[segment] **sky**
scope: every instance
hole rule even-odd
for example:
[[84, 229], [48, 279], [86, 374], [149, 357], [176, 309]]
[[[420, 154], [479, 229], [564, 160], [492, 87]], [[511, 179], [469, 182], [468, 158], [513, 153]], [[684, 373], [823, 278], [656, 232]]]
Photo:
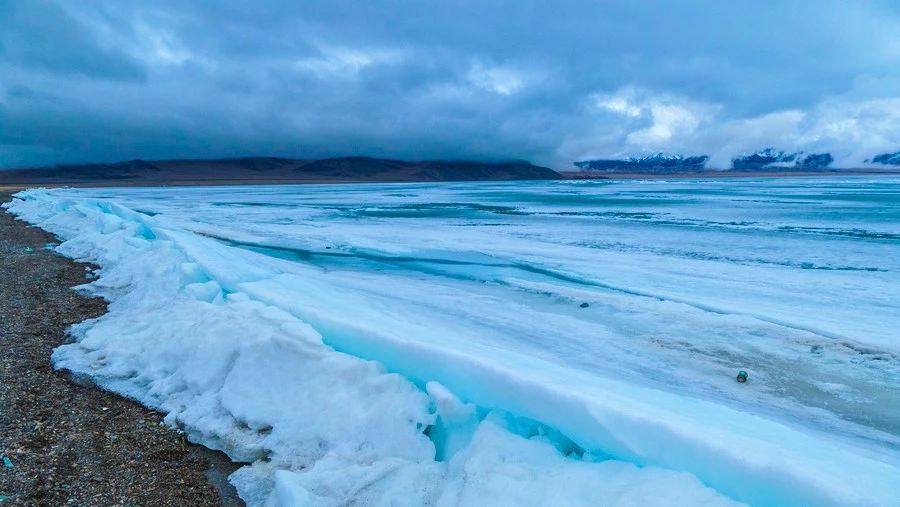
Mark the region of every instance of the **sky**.
[[654, 152], [710, 155], [710, 166], [727, 167], [732, 157], [771, 146], [790, 151], [831, 152], [838, 166], [857, 166], [878, 153], [900, 151], [900, 2], [892, 1], [588, 1], [289, 1], [83, 0], [0, 0], [0, 168], [136, 159], [201, 158], [264, 155], [304, 158], [362, 155], [415, 159], [527, 160], [559, 169], [571, 169], [574, 160], [645, 155]]

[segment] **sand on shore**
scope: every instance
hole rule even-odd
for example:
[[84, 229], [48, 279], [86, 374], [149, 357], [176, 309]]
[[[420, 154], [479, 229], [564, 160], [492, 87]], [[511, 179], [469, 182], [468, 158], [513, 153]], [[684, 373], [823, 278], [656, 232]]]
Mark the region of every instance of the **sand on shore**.
[[[0, 401], [0, 454], [8, 458], [12, 468], [0, 464], [0, 505], [190, 505], [194, 506], [243, 505], [227, 481], [227, 475], [237, 467], [222, 454], [189, 444], [181, 434], [161, 424], [162, 415], [131, 401], [82, 382], [76, 382], [64, 372], [54, 370], [49, 359], [53, 349], [66, 340], [65, 329], [70, 325], [105, 313], [106, 302], [78, 294], [70, 288], [87, 280], [89, 266], [68, 260], [48, 248], [57, 242], [53, 236], [0, 210]], [[0, 202], [8, 201], [11, 194], [0, 192]]]

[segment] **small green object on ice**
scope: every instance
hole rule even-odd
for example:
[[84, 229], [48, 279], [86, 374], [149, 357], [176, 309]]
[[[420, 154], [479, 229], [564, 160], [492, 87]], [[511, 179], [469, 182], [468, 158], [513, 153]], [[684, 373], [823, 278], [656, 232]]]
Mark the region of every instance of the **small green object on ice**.
[[8, 456], [4, 455], [2, 457], [2, 461], [5, 468], [9, 469], [13, 468], [13, 464], [11, 460]]
[[736, 378], [739, 383], [744, 383], [748, 380], [748, 375], [746, 371], [742, 370], [741, 369], [738, 373]]
[[27, 253], [31, 253], [33, 252], [33, 248], [29, 247], [25, 247], [24, 251]]

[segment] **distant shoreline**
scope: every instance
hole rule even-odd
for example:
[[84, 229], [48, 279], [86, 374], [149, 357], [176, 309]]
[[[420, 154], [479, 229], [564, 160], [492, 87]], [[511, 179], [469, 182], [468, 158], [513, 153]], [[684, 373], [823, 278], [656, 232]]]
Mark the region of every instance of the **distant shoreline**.
[[88, 164], [14, 170], [0, 170], [0, 185], [29, 186], [39, 185], [106, 186], [189, 185], [266, 184], [307, 183], [453, 181], [553, 180], [562, 177], [554, 170], [522, 161], [490, 162], [459, 160], [436, 160], [408, 161], [356, 156], [321, 159], [293, 159], [266, 157], [250, 157], [229, 159], [189, 160], [132, 160], [108, 164]]
[[167, 160], [133, 160], [107, 164], [88, 164], [12, 170], [0, 170], [0, 188], [9, 189], [70, 186], [75, 187], [213, 186], [307, 184], [450, 182], [478, 181], [620, 180], [637, 179], [697, 179], [787, 177], [900, 175], [900, 168], [886, 168], [807, 170], [682, 170], [607, 171], [589, 170], [558, 171], [523, 161], [489, 162], [458, 160], [406, 161], [357, 156], [325, 159], [291, 159], [267, 157], [250, 157], [227, 159]]
[[149, 187], [184, 187], [207, 186], [276, 185], [329, 184], [395, 183], [404, 183], [404, 181], [341, 180], [279, 179], [218, 179], [196, 180], [122, 180], [112, 179], [106, 180], [55, 182], [36, 181], [32, 183], [22, 183], [6, 184], [0, 183], [0, 192], [19, 191], [31, 188], [63, 188], [67, 187], [78, 188], [108, 188]]
[[39, 181], [8, 184], [0, 183], [0, 191], [14, 192], [32, 188], [119, 188], [142, 187], [185, 187], [208, 186], [244, 186], [326, 184], [375, 184], [406, 183], [443, 183], [521, 181], [601, 181], [634, 180], [697, 179], [785, 178], [819, 177], [828, 176], [851, 177], [892, 176], [900, 176], [900, 170], [863, 172], [859, 171], [795, 172], [710, 171], [686, 173], [629, 173], [579, 174], [575, 172], [561, 172], [563, 177], [555, 180], [435, 180], [423, 181], [401, 180], [305, 179], [215, 179], [193, 180], [121, 180], [61, 181], [55, 182]]
[[587, 170], [583, 171], [565, 171], [560, 173], [567, 180], [617, 180], [640, 179], [711, 179], [775, 177], [779, 178], [800, 177], [839, 176], [883, 176], [900, 175], [900, 168], [884, 170], [876, 169], [812, 171], [750, 171], [728, 170], [711, 170], [684, 172], [604, 172]]

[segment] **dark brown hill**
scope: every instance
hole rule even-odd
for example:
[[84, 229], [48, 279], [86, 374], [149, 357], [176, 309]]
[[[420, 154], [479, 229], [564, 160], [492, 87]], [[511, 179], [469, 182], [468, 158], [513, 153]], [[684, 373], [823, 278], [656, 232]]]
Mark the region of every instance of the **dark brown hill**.
[[234, 182], [260, 183], [267, 182], [287, 183], [296, 182], [395, 182], [523, 180], [560, 179], [560, 174], [548, 168], [519, 161], [509, 162], [445, 161], [441, 160], [419, 161], [406, 161], [364, 157], [346, 157], [312, 160], [265, 157], [247, 157], [242, 158], [207, 160], [174, 160], [152, 161], [135, 160], [110, 164], [62, 165], [50, 168], [0, 170], [0, 184], [15, 185], [63, 184], [82, 185], [135, 185]]

